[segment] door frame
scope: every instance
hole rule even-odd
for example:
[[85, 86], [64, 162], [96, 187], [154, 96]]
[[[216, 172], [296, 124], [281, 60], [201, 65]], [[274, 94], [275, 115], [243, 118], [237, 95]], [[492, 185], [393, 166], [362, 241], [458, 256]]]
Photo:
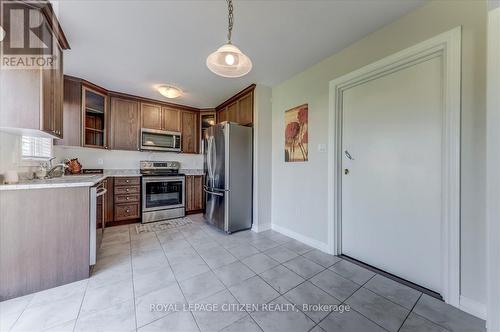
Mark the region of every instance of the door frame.
[[487, 327], [488, 331], [500, 331], [500, 287], [498, 281], [500, 277], [500, 241], [497, 240], [500, 233], [500, 223], [498, 201], [500, 201], [500, 192], [499, 188], [500, 178], [498, 174], [498, 169], [500, 166], [500, 154], [498, 148], [498, 144], [500, 141], [500, 135], [497, 130], [500, 125], [500, 98], [498, 94], [500, 87], [500, 7], [488, 11], [488, 31], [487, 98], [487, 177], [486, 181], [487, 185], [487, 230], [486, 234], [487, 240], [487, 290], [488, 295], [487, 308]]
[[442, 207], [442, 231], [441, 241], [442, 255], [441, 259], [442, 295], [446, 303], [459, 307], [460, 289], [460, 165], [461, 113], [461, 26], [446, 32], [347, 74], [330, 82], [329, 89], [330, 100], [329, 107], [328, 194], [328, 246], [331, 254], [341, 254], [342, 196], [342, 161], [343, 93], [348, 89], [364, 83], [384, 76], [426, 60], [437, 57], [442, 59], [444, 69], [442, 75], [443, 83], [443, 118]]

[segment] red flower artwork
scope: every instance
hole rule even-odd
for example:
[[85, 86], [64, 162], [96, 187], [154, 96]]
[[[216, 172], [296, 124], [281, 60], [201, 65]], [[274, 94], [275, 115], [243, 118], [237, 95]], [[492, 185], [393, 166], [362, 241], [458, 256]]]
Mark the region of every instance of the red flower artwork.
[[308, 161], [308, 105], [306, 104], [289, 110], [285, 112], [285, 161], [289, 162], [302, 161]]

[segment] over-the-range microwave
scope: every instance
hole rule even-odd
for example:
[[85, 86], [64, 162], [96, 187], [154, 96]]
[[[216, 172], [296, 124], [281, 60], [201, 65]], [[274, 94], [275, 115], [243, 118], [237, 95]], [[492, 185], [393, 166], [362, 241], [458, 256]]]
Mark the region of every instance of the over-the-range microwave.
[[164, 151], [181, 152], [181, 133], [177, 132], [158, 130], [143, 128], [141, 130], [141, 150]]

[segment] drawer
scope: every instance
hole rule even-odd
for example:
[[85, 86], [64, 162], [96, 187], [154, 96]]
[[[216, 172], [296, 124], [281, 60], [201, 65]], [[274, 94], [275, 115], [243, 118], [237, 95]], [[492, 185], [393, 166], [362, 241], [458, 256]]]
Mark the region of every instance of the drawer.
[[129, 204], [116, 204], [115, 207], [115, 221], [125, 220], [130, 219], [135, 219], [140, 217], [140, 204], [138, 203], [133, 203]]
[[115, 177], [115, 186], [137, 185], [141, 184], [140, 183], [140, 177]]
[[140, 186], [116, 186], [116, 181], [115, 183], [114, 193], [115, 195], [128, 194], [140, 194]]
[[138, 194], [131, 194], [127, 195], [126, 194], [122, 195], [115, 195], [115, 203], [126, 203], [139, 202], [140, 200], [140, 195]]

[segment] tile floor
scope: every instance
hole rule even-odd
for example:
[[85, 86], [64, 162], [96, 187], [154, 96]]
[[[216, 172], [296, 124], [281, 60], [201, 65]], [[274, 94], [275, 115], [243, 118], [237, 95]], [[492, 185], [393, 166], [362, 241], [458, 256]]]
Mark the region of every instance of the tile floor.
[[[0, 303], [0, 331], [298, 331], [427, 331], [484, 331], [485, 322], [421, 293], [337, 257], [323, 253], [274, 231], [259, 233], [247, 231], [227, 236], [204, 223], [200, 215], [191, 216], [193, 223], [179, 228], [162, 232], [137, 234], [133, 225], [106, 229], [93, 274], [90, 279], [81, 281]], [[269, 304], [267, 308], [293, 308], [290, 304], [296, 304], [296, 310], [280, 311], [265, 311], [250, 306], [231, 310], [205, 310], [216, 304], [221, 307], [237, 304]], [[303, 309], [302, 304], [321, 304], [332, 305], [325, 310]], [[333, 305], [350, 305], [350, 311], [335, 311]], [[156, 310], [151, 310], [151, 304], [156, 305]]]

